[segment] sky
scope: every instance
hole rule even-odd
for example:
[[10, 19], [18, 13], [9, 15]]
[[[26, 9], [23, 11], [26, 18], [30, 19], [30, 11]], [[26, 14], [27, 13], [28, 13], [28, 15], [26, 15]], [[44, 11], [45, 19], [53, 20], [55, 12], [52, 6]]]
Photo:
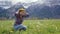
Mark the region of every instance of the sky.
[[[29, 3], [39, 1], [37, 0], [0, 0], [1, 1], [12, 1], [13, 4], [16, 4], [18, 2], [25, 3]], [[39, 0], [40, 3], [43, 3], [44, 0]]]
[[12, 0], [13, 4], [14, 3], [20, 2], [25, 3], [23, 2], [27, 3], [34, 2], [38, 0]]
[[34, 2], [38, 0], [0, 0], [1, 1], [11, 1], [15, 3], [18, 2], [28, 2], [26, 3], [30, 2]]

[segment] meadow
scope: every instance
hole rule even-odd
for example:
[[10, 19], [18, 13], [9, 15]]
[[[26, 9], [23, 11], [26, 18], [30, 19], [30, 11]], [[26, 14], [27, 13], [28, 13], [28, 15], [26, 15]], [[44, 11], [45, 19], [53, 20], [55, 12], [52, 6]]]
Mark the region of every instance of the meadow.
[[27, 26], [27, 30], [25, 31], [21, 30], [23, 31], [17, 31], [15, 32], [13, 31], [14, 32], [10, 31], [14, 29], [13, 28], [14, 20], [0, 20], [0, 34], [60, 34], [60, 19], [51, 19], [47, 20], [48, 19], [44, 20], [24, 20], [23, 25]]

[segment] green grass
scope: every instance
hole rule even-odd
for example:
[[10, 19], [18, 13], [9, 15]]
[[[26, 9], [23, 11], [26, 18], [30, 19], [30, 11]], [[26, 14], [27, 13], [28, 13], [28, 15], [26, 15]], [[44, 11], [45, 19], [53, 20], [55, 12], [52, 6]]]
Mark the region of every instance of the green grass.
[[[25, 31], [21, 31], [20, 33], [23, 34], [60, 34], [60, 19], [57, 19], [53, 20], [55, 19], [52, 19], [48, 20], [26, 20], [22, 23], [27, 26], [27, 30]], [[20, 31], [14, 32], [10, 32], [13, 28], [14, 20], [0, 20], [0, 34], [19, 34], [19, 32]]]

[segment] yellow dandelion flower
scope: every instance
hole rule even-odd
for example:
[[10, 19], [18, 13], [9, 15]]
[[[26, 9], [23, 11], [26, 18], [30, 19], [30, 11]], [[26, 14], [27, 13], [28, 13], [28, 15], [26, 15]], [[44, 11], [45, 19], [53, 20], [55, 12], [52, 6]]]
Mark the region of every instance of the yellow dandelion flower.
[[9, 31], [12, 32], [14, 31]]

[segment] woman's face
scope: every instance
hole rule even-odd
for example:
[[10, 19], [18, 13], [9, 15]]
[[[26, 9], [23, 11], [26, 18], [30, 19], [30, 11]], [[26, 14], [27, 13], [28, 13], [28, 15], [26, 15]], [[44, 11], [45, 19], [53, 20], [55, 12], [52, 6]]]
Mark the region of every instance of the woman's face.
[[26, 15], [26, 11], [25, 10], [21, 10], [20, 13], [20, 15], [25, 16]]

